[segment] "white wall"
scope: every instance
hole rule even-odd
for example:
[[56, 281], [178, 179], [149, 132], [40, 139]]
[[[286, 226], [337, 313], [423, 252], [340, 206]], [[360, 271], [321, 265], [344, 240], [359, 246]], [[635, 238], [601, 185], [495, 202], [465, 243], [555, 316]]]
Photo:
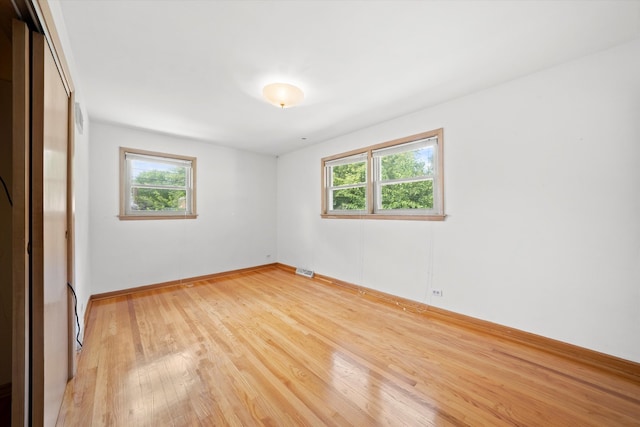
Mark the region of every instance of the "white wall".
[[82, 105], [84, 122], [82, 135], [75, 126], [74, 155], [73, 161], [74, 189], [74, 207], [75, 233], [74, 237], [75, 253], [74, 266], [75, 270], [74, 275], [75, 281], [74, 286], [77, 297], [78, 320], [81, 326], [81, 335], [84, 335], [84, 316], [88, 300], [91, 294], [90, 253], [90, 230], [89, 221], [90, 207], [89, 200], [90, 192], [89, 183], [91, 179], [89, 171], [90, 123], [83, 103]]
[[[278, 260], [285, 264], [308, 267], [320, 273], [396, 295], [639, 362], [640, 360], [640, 145], [640, 40], [425, 110], [279, 157], [278, 166]], [[320, 158], [326, 156], [440, 127], [444, 127], [446, 222], [429, 222], [320, 219]], [[443, 289], [443, 297], [430, 297], [430, 289]]]
[[[91, 293], [95, 294], [276, 262], [276, 158], [217, 146], [213, 144], [103, 123], [93, 121], [91, 127], [90, 173], [91, 213], [90, 229], [91, 277]], [[197, 220], [152, 220], [122, 221], [118, 219], [119, 205], [119, 146], [197, 157]]]

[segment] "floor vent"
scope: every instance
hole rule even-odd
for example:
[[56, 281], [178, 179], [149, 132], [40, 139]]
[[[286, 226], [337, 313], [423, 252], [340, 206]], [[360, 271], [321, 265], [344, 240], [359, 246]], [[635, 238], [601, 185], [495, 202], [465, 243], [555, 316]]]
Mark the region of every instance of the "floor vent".
[[314, 274], [315, 273], [311, 270], [309, 270], [302, 268], [297, 268], [296, 270], [296, 274], [310, 278], [313, 278]]

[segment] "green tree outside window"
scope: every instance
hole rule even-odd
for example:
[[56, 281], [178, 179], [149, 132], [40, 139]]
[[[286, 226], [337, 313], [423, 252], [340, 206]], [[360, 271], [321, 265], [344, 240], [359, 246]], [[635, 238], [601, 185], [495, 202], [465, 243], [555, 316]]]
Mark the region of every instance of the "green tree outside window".
[[[132, 194], [132, 203], [135, 207], [135, 210], [144, 211], [184, 211], [186, 207], [186, 168], [182, 167], [178, 167], [168, 170], [149, 170], [140, 172], [133, 180], [131, 188]], [[182, 189], [140, 187], [148, 185], [163, 187], [182, 187]]]

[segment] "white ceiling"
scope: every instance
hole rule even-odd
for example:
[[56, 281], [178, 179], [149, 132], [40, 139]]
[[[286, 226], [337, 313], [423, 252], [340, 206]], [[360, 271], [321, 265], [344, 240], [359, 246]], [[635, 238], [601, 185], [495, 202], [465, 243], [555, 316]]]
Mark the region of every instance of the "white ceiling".
[[[280, 154], [384, 121], [639, 37], [640, 33], [640, 1], [291, 1], [99, 0], [59, 0], [78, 73], [76, 81], [83, 94], [90, 118], [210, 141], [217, 144], [264, 153]], [[282, 111], [262, 100], [262, 86], [276, 80], [297, 84], [306, 93], [302, 105]]]

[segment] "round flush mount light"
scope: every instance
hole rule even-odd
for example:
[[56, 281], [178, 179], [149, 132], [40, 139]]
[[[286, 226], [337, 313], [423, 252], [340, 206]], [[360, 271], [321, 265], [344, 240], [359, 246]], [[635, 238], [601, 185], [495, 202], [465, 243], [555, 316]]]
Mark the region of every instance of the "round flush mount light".
[[288, 108], [299, 104], [304, 98], [304, 94], [301, 89], [293, 85], [286, 83], [272, 83], [267, 85], [263, 89], [263, 96], [267, 101], [276, 106], [283, 108]]

